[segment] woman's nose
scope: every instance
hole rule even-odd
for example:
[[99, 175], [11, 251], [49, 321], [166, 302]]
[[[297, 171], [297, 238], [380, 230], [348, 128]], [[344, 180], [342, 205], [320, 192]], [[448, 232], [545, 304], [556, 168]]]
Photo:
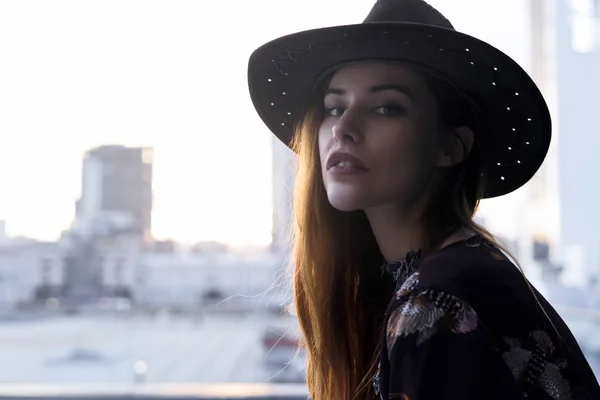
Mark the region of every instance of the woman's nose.
[[357, 142], [361, 140], [362, 135], [359, 122], [359, 118], [353, 110], [347, 109], [343, 114], [336, 122], [332, 129], [332, 133], [335, 140], [339, 142], [347, 142], [345, 141]]

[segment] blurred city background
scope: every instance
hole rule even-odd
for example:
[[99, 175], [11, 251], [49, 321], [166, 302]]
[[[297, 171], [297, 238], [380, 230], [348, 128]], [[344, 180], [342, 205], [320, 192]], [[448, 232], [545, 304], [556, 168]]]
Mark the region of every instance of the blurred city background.
[[[362, 21], [372, 6], [372, 0], [239, 0], [224, 2], [135, 0], [72, 1], [3, 0], [0, 4], [0, 230], [0, 356], [0, 384], [96, 384], [283, 383], [303, 387], [304, 354], [296, 351], [299, 335], [294, 316], [284, 308], [291, 301], [286, 237], [290, 218], [290, 189], [293, 183], [293, 154], [267, 131], [252, 108], [246, 85], [247, 59], [254, 48], [275, 37], [300, 30]], [[568, 321], [596, 373], [600, 374], [600, 225], [600, 1], [594, 0], [430, 0], [459, 30], [490, 42], [520, 63], [539, 85], [554, 115], [553, 143], [543, 168], [527, 186], [504, 198], [484, 201], [476, 217], [511, 248], [531, 280]]]

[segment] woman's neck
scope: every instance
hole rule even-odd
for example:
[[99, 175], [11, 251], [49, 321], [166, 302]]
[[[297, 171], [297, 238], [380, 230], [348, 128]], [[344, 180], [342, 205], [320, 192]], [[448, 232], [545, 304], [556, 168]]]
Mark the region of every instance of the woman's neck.
[[[404, 259], [409, 251], [416, 251], [422, 248], [424, 244], [422, 241], [424, 227], [419, 218], [411, 217], [417, 215], [422, 215], [418, 212], [402, 212], [398, 207], [390, 206], [385, 206], [364, 210], [367, 216], [372, 230], [379, 247], [381, 253], [387, 262]], [[474, 235], [476, 233], [466, 228], [461, 227], [447, 236], [442, 243], [439, 248], [443, 248], [455, 242], [466, 239]]]
[[422, 223], [417, 219], [410, 216], [419, 214], [409, 212], [404, 212], [394, 205], [387, 205], [365, 210], [368, 219], [373, 233], [378, 244], [381, 253], [387, 262], [403, 259], [409, 251], [416, 251], [422, 247]]

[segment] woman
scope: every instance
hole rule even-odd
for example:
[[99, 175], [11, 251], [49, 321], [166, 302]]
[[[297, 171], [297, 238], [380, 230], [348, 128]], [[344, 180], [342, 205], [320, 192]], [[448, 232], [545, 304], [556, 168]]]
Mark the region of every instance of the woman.
[[449, 21], [422, 0], [379, 0], [363, 24], [312, 30], [280, 38], [257, 49], [249, 60], [249, 88], [255, 108], [270, 129], [300, 155], [295, 194], [295, 305], [304, 336], [308, 358], [307, 381], [313, 400], [346, 399], [600, 399], [599, 385], [569, 329], [545, 299], [532, 287], [487, 231], [472, 221], [479, 199], [504, 195], [524, 185], [540, 167], [549, 146], [551, 129], [548, 109], [535, 84], [517, 64], [490, 45], [455, 31]]

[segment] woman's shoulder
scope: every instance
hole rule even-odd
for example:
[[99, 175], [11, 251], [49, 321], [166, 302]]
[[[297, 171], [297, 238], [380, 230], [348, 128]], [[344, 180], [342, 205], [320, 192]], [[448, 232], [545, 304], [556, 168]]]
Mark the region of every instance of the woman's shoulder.
[[[478, 235], [469, 239], [454, 243], [422, 259], [416, 272], [411, 275], [398, 287], [392, 300], [390, 323], [404, 334], [422, 329], [429, 332], [430, 325], [439, 323], [452, 327], [452, 331], [464, 333], [475, 331], [480, 322], [490, 322], [488, 327], [499, 333], [515, 325], [507, 323], [514, 317], [519, 324], [518, 330], [522, 330], [532, 319], [535, 301], [525, 279], [517, 267], [491, 242]], [[395, 318], [402, 322], [396, 324]], [[515, 316], [515, 310], [520, 314]]]
[[554, 393], [556, 398], [597, 398], [600, 388], [574, 337], [565, 323], [541, 294], [530, 284], [517, 267], [495, 244], [480, 237], [476, 237], [455, 243], [423, 259], [418, 269], [396, 291], [387, 323], [385, 340], [390, 358], [394, 346], [408, 346], [408, 339], [412, 337], [417, 346], [443, 339], [457, 348], [461, 342], [467, 354], [478, 344], [493, 350], [508, 367], [516, 381], [526, 393]]
[[529, 293], [528, 283], [519, 269], [496, 245], [481, 236], [477, 235], [468, 239], [453, 243], [423, 259], [419, 268], [419, 288], [437, 290], [458, 297], [473, 304], [489, 301], [507, 303], [522, 297], [523, 293]]
[[446, 299], [445, 304], [461, 304], [461, 309], [470, 310], [493, 336], [521, 336], [533, 331], [551, 329], [548, 324], [547, 313], [551, 313], [556, 321], [561, 320], [554, 312], [552, 307], [527, 279], [519, 268], [492, 242], [480, 236], [476, 236], [467, 240], [455, 243], [423, 259], [417, 274], [412, 280], [410, 289], [411, 295], [426, 294], [429, 299]]

